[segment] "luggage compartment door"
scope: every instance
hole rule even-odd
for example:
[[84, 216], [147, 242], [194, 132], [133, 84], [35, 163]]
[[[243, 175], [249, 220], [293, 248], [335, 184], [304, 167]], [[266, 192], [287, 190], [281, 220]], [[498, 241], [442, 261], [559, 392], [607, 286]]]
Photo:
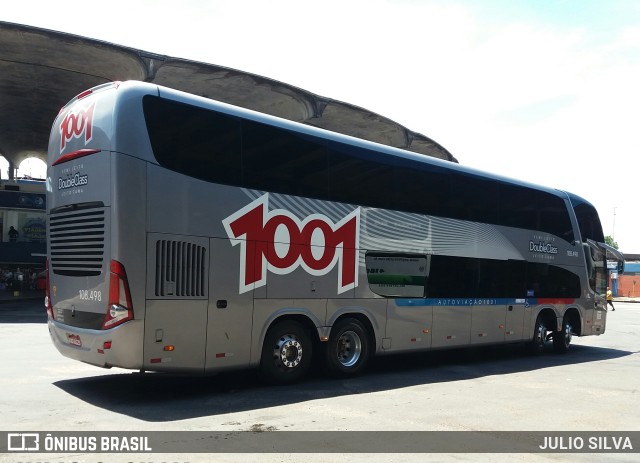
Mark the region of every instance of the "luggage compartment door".
[[200, 373], [204, 371], [205, 360], [208, 296], [208, 272], [209, 260], [208, 239], [199, 237], [163, 234], [149, 234], [147, 242], [148, 269], [147, 274], [147, 294], [145, 320], [144, 368], [150, 370]]

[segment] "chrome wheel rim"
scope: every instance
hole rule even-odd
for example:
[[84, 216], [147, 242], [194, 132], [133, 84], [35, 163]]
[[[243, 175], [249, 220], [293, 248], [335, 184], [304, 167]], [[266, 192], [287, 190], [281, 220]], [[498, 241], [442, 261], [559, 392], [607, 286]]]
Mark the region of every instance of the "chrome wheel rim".
[[303, 348], [297, 337], [291, 334], [286, 334], [278, 339], [274, 348], [274, 358], [277, 365], [285, 368], [286, 369], [293, 369], [299, 366], [301, 362], [303, 353]]
[[567, 348], [570, 344], [572, 339], [572, 326], [568, 323], [564, 325], [564, 343]]
[[358, 334], [353, 331], [345, 331], [337, 340], [337, 359], [340, 364], [345, 367], [350, 367], [356, 364], [359, 360], [362, 354], [362, 342]]
[[536, 344], [539, 350], [542, 350], [546, 341], [546, 327], [544, 324], [540, 323], [537, 327], [536, 336]]

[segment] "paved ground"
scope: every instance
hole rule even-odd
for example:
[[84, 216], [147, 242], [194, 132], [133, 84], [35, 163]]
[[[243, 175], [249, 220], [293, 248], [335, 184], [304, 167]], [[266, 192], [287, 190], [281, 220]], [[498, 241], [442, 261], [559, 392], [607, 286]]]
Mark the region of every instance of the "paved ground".
[[[237, 373], [208, 378], [189, 378], [158, 375], [141, 375], [119, 370], [103, 370], [66, 359], [56, 352], [48, 336], [42, 304], [40, 300], [0, 304], [0, 351], [2, 358], [0, 409], [1, 429], [12, 431], [196, 431], [224, 432], [247, 431], [322, 431], [305, 436], [325, 436], [327, 431], [510, 431], [640, 431], [640, 381], [637, 373], [640, 366], [640, 304], [616, 303], [617, 311], [609, 313], [607, 332], [601, 336], [576, 339], [568, 355], [524, 356], [519, 349], [489, 349], [420, 355], [387, 357], [376, 362], [364, 376], [350, 380], [331, 380], [318, 376], [291, 387], [267, 387], [256, 382], [252, 373]], [[575, 454], [365, 454], [361, 453], [303, 454], [99, 454], [0, 454], [1, 462], [53, 461], [58, 462], [160, 462], [257, 461], [264, 462], [303, 461], [308, 462], [466, 461], [527, 462], [638, 461], [638, 453], [630, 455]], [[185, 435], [179, 435], [178, 440], [191, 439]]]

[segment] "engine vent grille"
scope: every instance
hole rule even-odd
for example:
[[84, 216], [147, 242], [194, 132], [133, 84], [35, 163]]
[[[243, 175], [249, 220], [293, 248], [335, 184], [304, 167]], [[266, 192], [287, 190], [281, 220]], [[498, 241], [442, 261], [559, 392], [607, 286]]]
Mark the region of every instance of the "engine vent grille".
[[104, 260], [105, 236], [105, 225], [104, 208], [99, 209], [86, 209], [70, 212], [61, 212], [50, 216], [49, 233], [50, 243], [50, 263], [53, 273], [60, 275], [77, 277], [96, 276], [102, 273]]
[[156, 245], [156, 266], [155, 295], [159, 297], [201, 297], [205, 296], [206, 270], [206, 248], [190, 242], [167, 240], [157, 240]]

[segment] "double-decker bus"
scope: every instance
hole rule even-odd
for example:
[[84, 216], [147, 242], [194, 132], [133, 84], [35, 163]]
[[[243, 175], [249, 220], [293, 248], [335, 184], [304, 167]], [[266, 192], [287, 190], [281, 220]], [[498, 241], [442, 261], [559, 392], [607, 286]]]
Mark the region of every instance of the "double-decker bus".
[[62, 109], [53, 125], [48, 152], [48, 326], [54, 344], [64, 356], [98, 366], [169, 372], [209, 373], [256, 366], [270, 382], [290, 382], [305, 376], [315, 356], [332, 374], [346, 376], [362, 372], [372, 355], [480, 345], [526, 342], [535, 350], [567, 351], [573, 336], [600, 335], [606, 330], [606, 247], [598, 214], [590, 203], [572, 194], [500, 177], [452, 163], [315, 128], [148, 83], [107, 83], [78, 95]]

